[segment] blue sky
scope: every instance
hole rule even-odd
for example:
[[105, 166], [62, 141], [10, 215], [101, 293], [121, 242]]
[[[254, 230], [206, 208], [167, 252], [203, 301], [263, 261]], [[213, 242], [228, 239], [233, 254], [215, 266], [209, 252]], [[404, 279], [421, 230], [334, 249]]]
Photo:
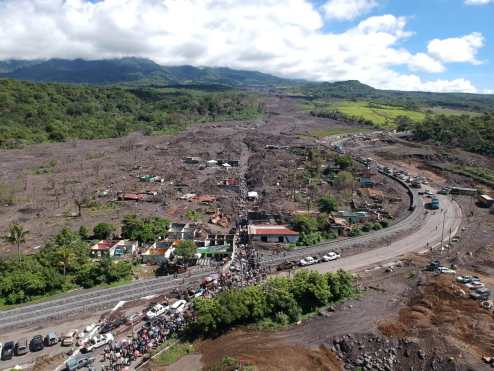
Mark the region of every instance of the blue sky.
[[[468, 4], [463, 0], [382, 0], [377, 2], [375, 7], [351, 20], [335, 20], [327, 22], [323, 29], [328, 32], [343, 32], [350, 27], [357, 25], [365, 17], [389, 14], [406, 17], [409, 30], [414, 34], [401, 42], [402, 46], [412, 52], [417, 53], [426, 49], [429, 41], [436, 38], [443, 39], [458, 37], [476, 32], [481, 33], [484, 38], [484, 46], [478, 49], [477, 58], [483, 64], [475, 65], [467, 63], [453, 63], [448, 65], [446, 70], [440, 76], [445, 79], [467, 78], [481, 91], [494, 90], [494, 66], [492, 58], [494, 57], [494, 1], [487, 1], [483, 4]], [[420, 72], [420, 76], [425, 79], [435, 78], [434, 74]], [[315, 6], [323, 6], [326, 1], [314, 1]], [[406, 72], [406, 67], [396, 67], [397, 71]]]
[[224, 66], [239, 69], [257, 70], [283, 77], [323, 81], [359, 80], [377, 88], [426, 91], [494, 93], [494, 69], [492, 60], [494, 53], [494, 0], [0, 0], [0, 59], [24, 59], [73, 58], [96, 59], [136, 56], [151, 59], [162, 65]]

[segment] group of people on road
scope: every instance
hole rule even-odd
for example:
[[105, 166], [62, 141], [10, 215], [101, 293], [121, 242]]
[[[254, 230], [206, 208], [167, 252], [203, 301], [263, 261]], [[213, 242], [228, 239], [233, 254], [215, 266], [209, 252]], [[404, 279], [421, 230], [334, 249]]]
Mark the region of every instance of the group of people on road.
[[[174, 334], [179, 334], [185, 327], [188, 315], [183, 313], [171, 313], [146, 322], [131, 338], [120, 341], [114, 341], [105, 347], [102, 357], [103, 369], [112, 371], [129, 370], [146, 354], [158, 348]], [[201, 296], [211, 297], [227, 289], [243, 287], [258, 283], [266, 279], [267, 273], [259, 264], [257, 250], [248, 244], [241, 244], [237, 250], [237, 254], [228, 272], [213, 274], [202, 282]], [[194, 296], [194, 290], [174, 291], [175, 296], [190, 301]]]

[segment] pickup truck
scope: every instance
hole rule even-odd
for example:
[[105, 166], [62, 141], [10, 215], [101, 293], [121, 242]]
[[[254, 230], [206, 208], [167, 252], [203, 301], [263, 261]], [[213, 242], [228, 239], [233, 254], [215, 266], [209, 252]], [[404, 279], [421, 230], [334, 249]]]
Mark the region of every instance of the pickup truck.
[[151, 308], [146, 314], [146, 318], [148, 319], [152, 319], [159, 316], [164, 313], [170, 308], [167, 305], [166, 307], [160, 304], [157, 304]]
[[89, 342], [80, 350], [84, 353], [90, 352], [112, 342], [114, 339], [113, 335], [111, 333], [107, 333], [107, 334], [98, 335], [90, 339]]

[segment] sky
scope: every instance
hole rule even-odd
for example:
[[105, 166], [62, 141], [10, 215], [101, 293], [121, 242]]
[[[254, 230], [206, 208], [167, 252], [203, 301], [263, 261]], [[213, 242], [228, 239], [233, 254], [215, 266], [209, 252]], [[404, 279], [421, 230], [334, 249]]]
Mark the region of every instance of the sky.
[[81, 58], [89, 60], [133, 56], [147, 58], [163, 65], [217, 66], [260, 71], [282, 77], [324, 81], [358, 80], [377, 88], [387, 89], [450, 92], [494, 93], [494, 0], [0, 0], [0, 60], [17, 59]]

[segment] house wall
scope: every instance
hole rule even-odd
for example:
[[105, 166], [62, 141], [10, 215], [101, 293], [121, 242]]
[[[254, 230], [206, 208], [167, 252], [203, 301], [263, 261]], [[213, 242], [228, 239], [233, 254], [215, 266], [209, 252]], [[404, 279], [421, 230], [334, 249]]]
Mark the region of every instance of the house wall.
[[255, 235], [250, 237], [254, 241], [272, 243], [295, 243], [299, 240], [299, 236], [293, 236], [273, 235]]

